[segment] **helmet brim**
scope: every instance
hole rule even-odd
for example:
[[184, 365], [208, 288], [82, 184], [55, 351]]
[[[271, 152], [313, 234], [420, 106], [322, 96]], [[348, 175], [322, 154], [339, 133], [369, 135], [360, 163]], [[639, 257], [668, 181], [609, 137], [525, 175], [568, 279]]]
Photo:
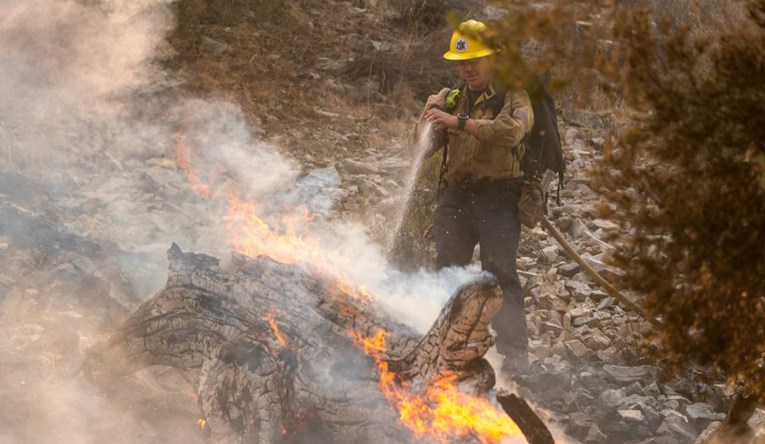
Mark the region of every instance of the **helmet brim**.
[[442, 57], [447, 60], [457, 61], [461, 61], [475, 59], [487, 56], [495, 53], [498, 51], [488, 48], [483, 50], [475, 52], [465, 53], [459, 53], [448, 51]]

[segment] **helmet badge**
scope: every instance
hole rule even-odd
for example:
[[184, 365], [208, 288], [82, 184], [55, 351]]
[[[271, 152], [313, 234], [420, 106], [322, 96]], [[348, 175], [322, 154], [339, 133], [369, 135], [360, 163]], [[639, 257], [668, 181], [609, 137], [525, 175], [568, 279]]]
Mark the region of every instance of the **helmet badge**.
[[468, 46], [466, 40], [462, 38], [459, 38], [455, 43], [455, 51], [460, 53], [466, 51]]

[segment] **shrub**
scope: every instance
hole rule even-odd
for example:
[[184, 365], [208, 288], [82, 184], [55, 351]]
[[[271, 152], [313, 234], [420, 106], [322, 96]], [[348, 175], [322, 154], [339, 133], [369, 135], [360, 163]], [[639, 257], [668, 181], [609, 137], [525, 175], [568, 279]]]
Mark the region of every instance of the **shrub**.
[[707, 29], [702, 33], [669, 19], [657, 21], [648, 10], [632, 10], [632, 18], [619, 20], [616, 35], [619, 48], [617, 70], [626, 96], [637, 115], [612, 148], [607, 150], [604, 162], [596, 172], [597, 189], [611, 205], [603, 205], [603, 211], [626, 229], [617, 240], [622, 247], [614, 260], [626, 272], [620, 285], [642, 293], [646, 310], [662, 320], [662, 326], [649, 338], [657, 343], [664, 357], [678, 368], [690, 362], [714, 367], [758, 396], [765, 399], [765, 247], [765, 41], [765, 0], [754, 0], [748, 3], [749, 16], [733, 26]]

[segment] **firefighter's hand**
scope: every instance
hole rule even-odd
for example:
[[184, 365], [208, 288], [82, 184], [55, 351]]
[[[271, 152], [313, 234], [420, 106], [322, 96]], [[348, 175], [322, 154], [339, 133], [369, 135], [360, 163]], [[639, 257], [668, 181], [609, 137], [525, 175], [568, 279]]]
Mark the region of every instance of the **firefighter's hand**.
[[432, 108], [425, 112], [424, 116], [425, 120], [434, 124], [440, 129], [449, 128], [458, 128], [458, 121], [457, 117], [442, 110], [436, 108]]
[[444, 100], [444, 96], [440, 94], [435, 94], [429, 96], [426, 102], [425, 109], [426, 111], [431, 109], [435, 107], [439, 107], [444, 108], [445, 104]]

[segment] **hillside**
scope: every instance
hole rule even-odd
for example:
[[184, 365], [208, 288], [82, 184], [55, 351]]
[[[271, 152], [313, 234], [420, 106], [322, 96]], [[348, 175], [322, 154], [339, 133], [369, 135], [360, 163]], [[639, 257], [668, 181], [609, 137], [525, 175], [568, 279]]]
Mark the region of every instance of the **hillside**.
[[[451, 32], [444, 16], [451, 10], [470, 16], [494, 18], [502, 11], [486, 2], [375, 0], [236, 0], [126, 1], [37, 0], [0, 6], [0, 103], [0, 435], [0, 443], [146, 442], [204, 443], [209, 434], [188, 383], [170, 368], [151, 368], [102, 388], [93, 387], [79, 371], [90, 347], [103, 341], [131, 312], [163, 286], [167, 275], [166, 251], [174, 241], [182, 248], [228, 258], [232, 250], [281, 258], [286, 234], [329, 252], [319, 260], [353, 284], [365, 285], [391, 312], [421, 331], [427, 328], [448, 296], [473, 270], [436, 274], [428, 262], [419, 270], [404, 273], [385, 258], [404, 204], [414, 155], [409, 133], [427, 96], [456, 82], [454, 70], [441, 57]], [[642, 354], [639, 340], [651, 324], [622, 307], [579, 268], [548, 233], [540, 228], [523, 232], [518, 264], [526, 294], [534, 373], [515, 381], [500, 375], [500, 384], [530, 399], [562, 443], [692, 443], [725, 416], [733, 392], [720, 381], [689, 374], [667, 379], [660, 364]], [[550, 218], [590, 264], [611, 280], [620, 278], [605, 262], [613, 248], [603, 240], [617, 225], [600, 217], [587, 170], [599, 162], [617, 110], [578, 108], [561, 98], [560, 120], [568, 171], [561, 204], [551, 206]], [[254, 213], [267, 229], [238, 224]], [[761, 411], [754, 425], [765, 422]]]

